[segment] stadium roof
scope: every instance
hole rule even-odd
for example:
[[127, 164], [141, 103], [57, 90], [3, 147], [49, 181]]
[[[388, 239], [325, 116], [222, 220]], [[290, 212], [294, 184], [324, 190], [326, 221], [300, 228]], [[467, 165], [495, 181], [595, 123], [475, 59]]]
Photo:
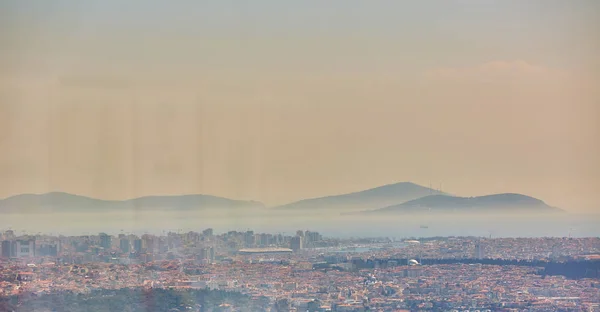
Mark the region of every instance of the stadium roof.
[[240, 253], [290, 253], [294, 251], [292, 249], [284, 248], [244, 248], [246, 249], [241, 249], [237, 251]]

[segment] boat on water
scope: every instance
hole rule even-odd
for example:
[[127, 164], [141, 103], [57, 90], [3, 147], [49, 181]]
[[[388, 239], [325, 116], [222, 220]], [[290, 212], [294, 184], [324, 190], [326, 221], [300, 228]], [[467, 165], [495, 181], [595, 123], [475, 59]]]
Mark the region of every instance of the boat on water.
[[421, 225], [420, 228], [424, 229], [428, 229], [428, 226], [426, 225]]

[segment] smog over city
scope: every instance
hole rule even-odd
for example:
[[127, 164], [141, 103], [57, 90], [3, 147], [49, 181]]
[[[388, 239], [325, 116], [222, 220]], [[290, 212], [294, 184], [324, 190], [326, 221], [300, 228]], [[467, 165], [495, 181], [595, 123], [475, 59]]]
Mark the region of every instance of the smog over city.
[[0, 311], [556, 311], [600, 311], [600, 2], [585, 0], [563, 1], [301, 1], [212, 2], [87, 1], [0, 1]]

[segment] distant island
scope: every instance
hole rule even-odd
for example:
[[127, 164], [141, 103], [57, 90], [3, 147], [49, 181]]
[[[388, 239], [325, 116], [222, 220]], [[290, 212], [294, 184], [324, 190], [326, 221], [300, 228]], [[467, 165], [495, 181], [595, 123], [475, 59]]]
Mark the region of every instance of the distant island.
[[198, 194], [192, 195], [148, 196], [127, 200], [104, 200], [66, 193], [60, 192], [53, 192], [42, 194], [23, 194], [10, 197], [0, 200], [0, 213], [17, 212], [21, 213], [64, 212], [82, 212], [91, 211], [95, 212], [110, 211], [135, 210], [181, 210], [204, 209], [253, 209], [266, 207], [261, 203], [253, 201], [234, 200], [215, 196]]
[[148, 196], [125, 200], [104, 200], [61, 192], [54, 192], [42, 194], [22, 194], [0, 200], [0, 213], [28, 213], [73, 212], [148, 211], [204, 211], [234, 213], [249, 211], [260, 212], [269, 215], [295, 213], [303, 213], [368, 214], [408, 214], [438, 212], [505, 212], [509, 211], [532, 212], [561, 212], [562, 210], [548, 205], [539, 199], [520, 194], [509, 193], [472, 197], [459, 197], [409, 182], [402, 182], [346, 194], [307, 199], [268, 209], [262, 202], [230, 199], [216, 196], [199, 194], [185, 195]]
[[273, 209], [295, 211], [338, 211], [356, 211], [379, 208], [402, 203], [430, 195], [441, 195], [446, 193], [437, 190], [425, 187], [409, 182], [398, 183], [386, 185], [366, 190], [344, 194], [307, 199], [275, 207]]
[[473, 197], [460, 197], [445, 195], [435, 195], [427, 196], [395, 205], [388, 206], [380, 209], [362, 211], [358, 214], [404, 214], [427, 213], [444, 213], [465, 212], [476, 213], [487, 212], [485, 213], [495, 212], [499, 213], [506, 212], [537, 213], [549, 213], [562, 212], [563, 210], [548, 205], [541, 200], [526, 195], [511, 193], [504, 193]]

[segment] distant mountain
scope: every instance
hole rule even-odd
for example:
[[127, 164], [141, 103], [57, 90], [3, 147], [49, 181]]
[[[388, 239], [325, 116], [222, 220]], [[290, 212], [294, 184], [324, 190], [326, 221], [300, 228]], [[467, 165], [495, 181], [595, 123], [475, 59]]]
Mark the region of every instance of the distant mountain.
[[402, 183], [391, 184], [362, 191], [339, 195], [308, 199], [303, 200], [276, 207], [274, 209], [302, 211], [307, 210], [338, 211], [352, 211], [372, 209], [393, 205], [430, 195], [443, 194], [442, 192], [415, 184], [410, 182], [400, 182]]
[[218, 209], [243, 208], [264, 208], [263, 204], [258, 202], [235, 200], [219, 197], [207, 195], [185, 195], [163, 196], [150, 196], [121, 201], [109, 200], [103, 200], [82, 196], [59, 192], [53, 192], [44, 194], [25, 194], [13, 196], [0, 201], [0, 212], [58, 212], [63, 211], [76, 212], [118, 210], [128, 209], [151, 210], [155, 209], [168, 210]]
[[457, 197], [445, 195], [435, 195], [427, 196], [413, 200], [400, 204], [394, 205], [379, 209], [360, 212], [368, 214], [399, 214], [439, 212], [510, 212], [534, 213], [559, 212], [563, 210], [548, 205], [544, 202], [540, 200], [526, 195], [509, 193], [497, 194], [475, 197]]

